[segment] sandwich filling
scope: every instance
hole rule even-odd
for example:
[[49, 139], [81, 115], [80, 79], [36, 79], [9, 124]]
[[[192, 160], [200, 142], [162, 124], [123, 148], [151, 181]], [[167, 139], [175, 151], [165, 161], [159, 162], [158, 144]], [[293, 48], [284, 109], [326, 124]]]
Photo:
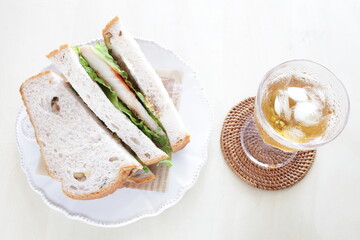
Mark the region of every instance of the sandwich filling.
[[[125, 114], [140, 130], [160, 147], [170, 157], [158, 163], [165, 163], [168, 167], [172, 167], [171, 156], [172, 150], [169, 141], [159, 120], [152, 111], [148, 102], [144, 96], [133, 83], [129, 80], [128, 75], [117, 63], [108, 52], [107, 47], [98, 42], [95, 46], [73, 47], [74, 51], [78, 54], [80, 63], [88, 74], [101, 88], [114, 107]], [[103, 81], [105, 77], [108, 81]], [[145, 171], [147, 168], [143, 167]]]
[[[104, 45], [96, 44], [95, 47], [91, 46], [84, 46], [79, 48], [81, 54], [85, 59], [88, 62], [89, 66], [93, 68], [99, 77], [105, 81], [115, 92], [120, 100], [140, 119], [144, 121], [145, 125], [149, 127], [153, 131], [160, 135], [166, 135], [162, 129], [154, 119], [150, 116], [148, 112], [138, 99], [136, 94], [133, 91], [134, 88], [131, 84], [127, 79], [127, 75], [121, 70], [117, 64], [111, 61], [107, 60], [109, 58], [104, 56], [108, 53], [102, 48], [106, 47]], [[127, 84], [125, 80], [129, 82]]]

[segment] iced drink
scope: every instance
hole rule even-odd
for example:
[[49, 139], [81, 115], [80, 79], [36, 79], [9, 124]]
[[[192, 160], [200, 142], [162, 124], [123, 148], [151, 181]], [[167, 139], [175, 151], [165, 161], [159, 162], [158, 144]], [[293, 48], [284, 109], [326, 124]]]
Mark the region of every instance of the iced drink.
[[[306, 75], [285, 75], [277, 78], [269, 84], [263, 94], [261, 105], [262, 111], [265, 118], [272, 128], [283, 137], [291, 141], [299, 143], [307, 143], [312, 141], [316, 141], [322, 137], [327, 129], [329, 118], [334, 113], [334, 108], [327, 99], [326, 93], [320, 84]], [[265, 142], [286, 151], [296, 151], [296, 149], [290, 149], [273, 140], [258, 124], [260, 134]]]

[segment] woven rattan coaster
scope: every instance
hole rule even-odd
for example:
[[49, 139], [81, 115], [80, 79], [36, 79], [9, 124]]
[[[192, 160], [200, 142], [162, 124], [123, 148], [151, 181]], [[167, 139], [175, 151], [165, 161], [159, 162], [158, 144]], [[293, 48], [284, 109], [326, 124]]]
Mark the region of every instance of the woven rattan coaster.
[[247, 157], [241, 145], [240, 136], [241, 128], [243, 124], [254, 111], [254, 104], [255, 96], [244, 100], [232, 108], [225, 119], [221, 135], [221, 145], [223, 154], [226, 161], [235, 174], [247, 183], [257, 188], [268, 190], [278, 190], [288, 188], [301, 180], [308, 172], [314, 160], [316, 154], [316, 150], [298, 152], [294, 159], [289, 163], [282, 167], [274, 168], [271, 169], [258, 166]]

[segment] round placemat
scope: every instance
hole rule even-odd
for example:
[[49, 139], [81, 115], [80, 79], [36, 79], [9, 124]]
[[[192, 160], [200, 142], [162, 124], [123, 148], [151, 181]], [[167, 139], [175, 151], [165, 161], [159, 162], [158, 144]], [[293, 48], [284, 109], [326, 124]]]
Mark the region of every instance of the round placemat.
[[241, 145], [240, 135], [242, 125], [254, 111], [255, 96], [244, 100], [232, 108], [225, 119], [221, 135], [221, 146], [224, 157], [227, 163], [235, 174], [248, 184], [257, 188], [268, 190], [278, 190], [288, 188], [301, 180], [308, 172], [315, 158], [316, 150], [302, 151], [298, 152], [294, 159], [283, 167], [273, 168], [265, 168], [258, 165], [251, 161], [246, 155]]

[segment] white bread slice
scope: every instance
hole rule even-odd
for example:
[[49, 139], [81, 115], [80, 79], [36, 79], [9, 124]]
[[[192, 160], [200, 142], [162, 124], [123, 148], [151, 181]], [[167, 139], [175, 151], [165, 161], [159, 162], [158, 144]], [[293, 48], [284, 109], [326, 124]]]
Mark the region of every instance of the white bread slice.
[[133, 150], [143, 163], [150, 165], [158, 162], [167, 158], [167, 154], [161, 150], [141, 131], [121, 112], [114, 107], [96, 82], [91, 79], [80, 63], [78, 56], [72, 48], [67, 45], [65, 45], [47, 55], [47, 56], [64, 75], [78, 94], [99, 119], [113, 132], [117, 134], [120, 139]]
[[142, 92], [153, 106], [161, 123], [165, 129], [167, 135], [169, 139], [173, 152], [175, 152], [183, 148], [190, 140], [190, 136], [185, 128], [179, 115], [160, 78], [147, 60], [134, 38], [130, 35], [122, 25], [118, 17], [116, 17], [111, 21], [109, 22], [103, 31], [103, 36], [106, 44], [111, 54], [121, 67], [126, 70], [133, 80], [135, 81]]
[[99, 56], [97, 54], [92, 46], [81, 46], [80, 51], [81, 55], [85, 58], [89, 65], [92, 67], [99, 77], [112, 87], [112, 88], [117, 94], [117, 95], [126, 106], [139, 118], [152, 130], [158, 134], [164, 136], [165, 134], [154, 120], [150, 116], [149, 114], [143, 106], [138, 100], [135, 94], [130, 89], [121, 77]]
[[131, 171], [143, 168], [130, 153], [113, 138], [111, 134], [67, 85], [61, 77], [49, 71], [34, 76], [23, 83], [20, 89], [21, 94], [35, 131], [37, 141], [49, 176], [61, 182], [64, 193], [68, 196], [75, 199], [93, 199], [103, 197], [113, 192], [124, 184]]

